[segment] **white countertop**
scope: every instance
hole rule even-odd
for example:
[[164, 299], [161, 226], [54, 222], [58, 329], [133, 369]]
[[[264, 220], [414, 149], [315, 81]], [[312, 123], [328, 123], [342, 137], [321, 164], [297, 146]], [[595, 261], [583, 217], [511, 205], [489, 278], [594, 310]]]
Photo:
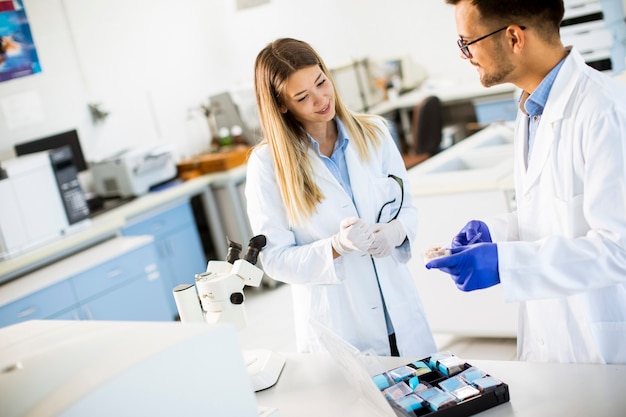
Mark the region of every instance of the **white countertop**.
[[453, 192], [468, 192], [498, 189], [513, 189], [513, 125], [509, 123], [491, 125], [410, 169], [408, 174], [412, 195], [422, 195], [445, 194]]
[[238, 344], [237, 334], [233, 325], [183, 324], [179, 322], [139, 322], [32, 320], [0, 329], [0, 415], [4, 417], [86, 417], [135, 416], [227, 416], [258, 417], [255, 398]]
[[[565, 364], [478, 360], [463, 358], [469, 363], [505, 382], [509, 387], [510, 401], [481, 412], [478, 416], [527, 416], [531, 417], [578, 416], [611, 417], [623, 415], [626, 408], [626, 396], [622, 395], [626, 387], [626, 365]], [[292, 417], [377, 416], [374, 412], [363, 405], [356, 388], [349, 385], [331, 356], [325, 354], [285, 354], [286, 364], [276, 386], [257, 393], [257, 400], [260, 405], [278, 408], [281, 417]], [[412, 361], [406, 358], [380, 358], [389, 370]]]
[[[233, 327], [198, 324], [162, 323], [35, 320], [0, 329], [0, 414], [17, 417], [25, 415], [47, 416], [68, 415], [66, 411], [90, 405], [94, 415], [132, 415], [143, 406], [144, 414], [155, 415], [155, 404], [169, 409], [189, 392], [193, 398], [183, 401], [191, 413], [176, 413], [168, 415], [189, 415], [207, 412], [212, 415], [255, 415], [254, 411], [238, 413], [235, 409], [252, 398], [252, 387], [243, 375], [243, 361]], [[611, 417], [623, 415], [626, 408], [626, 365], [565, 364], [462, 359], [508, 384], [510, 401], [481, 412], [479, 416], [578, 416]], [[333, 357], [326, 353], [312, 354], [280, 353], [287, 361], [277, 383], [255, 395], [258, 406], [277, 408], [281, 417], [310, 417], [381, 416], [368, 406], [360, 388], [350, 383]], [[385, 370], [412, 362], [415, 358], [379, 357]], [[226, 407], [216, 414], [208, 411], [206, 401]], [[151, 401], [145, 398], [148, 394], [157, 396]], [[216, 390], [224, 391], [216, 397]]]

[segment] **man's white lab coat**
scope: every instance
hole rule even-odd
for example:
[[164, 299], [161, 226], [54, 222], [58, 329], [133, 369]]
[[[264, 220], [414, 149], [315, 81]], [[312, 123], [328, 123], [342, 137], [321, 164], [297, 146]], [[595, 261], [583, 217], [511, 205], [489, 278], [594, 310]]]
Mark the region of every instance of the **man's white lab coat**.
[[[555, 80], [539, 125], [528, 167], [526, 161], [527, 124], [525, 114], [518, 114], [515, 143], [515, 175], [517, 210], [504, 228], [492, 227], [493, 240], [498, 242], [499, 273], [506, 301], [521, 301], [518, 341], [518, 355], [520, 360], [539, 361], [612, 363], [626, 363], [626, 87], [589, 68], [576, 50], [572, 49]], [[521, 242], [500, 242], [499, 238]]]

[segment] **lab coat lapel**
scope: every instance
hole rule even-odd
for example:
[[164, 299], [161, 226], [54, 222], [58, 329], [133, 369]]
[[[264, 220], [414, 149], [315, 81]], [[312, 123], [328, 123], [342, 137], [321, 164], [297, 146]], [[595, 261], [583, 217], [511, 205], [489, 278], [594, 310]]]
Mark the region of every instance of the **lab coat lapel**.
[[520, 110], [518, 113], [518, 119], [516, 122], [516, 139], [514, 143], [515, 149], [515, 155], [517, 155], [517, 160], [519, 167], [519, 171], [525, 175], [527, 168], [527, 161], [528, 139], [527, 141], [528, 133], [528, 123], [526, 114]]
[[309, 159], [312, 166], [312, 170], [317, 176], [319, 182], [318, 184], [322, 190], [333, 190], [333, 192], [338, 192], [338, 190], [344, 190], [339, 183], [328, 169], [322, 160], [316, 152], [311, 146], [307, 151], [308, 153]]
[[[561, 120], [563, 119], [566, 105], [570, 99], [577, 82], [579, 74], [577, 74], [575, 61], [579, 56], [576, 51], [571, 51], [570, 56], [566, 60], [560, 70], [550, 92], [535, 138], [533, 147], [524, 182], [524, 191], [528, 191], [539, 178], [544, 168], [553, 147], [553, 143], [558, 132]], [[522, 141], [526, 141], [528, 131], [527, 126], [524, 130], [525, 133]], [[568, 140], [568, 138], [563, 138], [563, 140]], [[524, 152], [518, 154], [524, 154]]]
[[[524, 184], [525, 184], [524, 191], [528, 191], [538, 179], [545, 165], [551, 150], [554, 137], [553, 125], [546, 120], [543, 116], [537, 131], [532, 151], [530, 161], [529, 159]], [[527, 135], [528, 129], [526, 125], [524, 130], [526, 134], [525, 134], [522, 141], [527, 141]]]
[[367, 166], [362, 163], [354, 146], [348, 145], [346, 149], [345, 157], [355, 204], [360, 218], [369, 223], [373, 223], [375, 220], [374, 208], [370, 202], [370, 191], [368, 188], [368, 180], [372, 176], [367, 170]]

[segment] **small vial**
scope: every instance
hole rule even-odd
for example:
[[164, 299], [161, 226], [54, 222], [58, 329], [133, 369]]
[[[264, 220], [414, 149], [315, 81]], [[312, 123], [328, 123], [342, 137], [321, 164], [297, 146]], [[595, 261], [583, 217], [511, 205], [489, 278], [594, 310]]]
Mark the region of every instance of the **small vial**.
[[237, 125], [233, 125], [230, 130], [231, 135], [233, 140], [234, 145], [246, 145], [247, 143], [246, 139], [243, 135], [243, 130], [241, 126]]
[[228, 146], [232, 144], [232, 138], [230, 133], [230, 129], [226, 127], [223, 127], [219, 129], [219, 136], [220, 146]]

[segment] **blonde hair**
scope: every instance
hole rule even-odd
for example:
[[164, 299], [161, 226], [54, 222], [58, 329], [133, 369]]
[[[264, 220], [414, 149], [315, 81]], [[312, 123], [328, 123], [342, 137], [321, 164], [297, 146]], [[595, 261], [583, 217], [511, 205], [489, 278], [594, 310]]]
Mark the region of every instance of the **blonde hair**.
[[307, 152], [311, 144], [306, 134], [290, 112], [282, 113], [283, 95], [285, 84], [289, 76], [300, 69], [315, 65], [319, 67], [332, 84], [335, 95], [335, 107], [336, 115], [343, 123], [361, 159], [370, 160], [369, 143], [378, 148], [381, 142], [380, 135], [384, 134], [376, 120], [385, 120], [378, 116], [355, 113], [349, 110], [341, 100], [329, 71], [321, 58], [308, 43], [294, 39], [281, 38], [267, 45], [258, 55], [255, 62], [255, 85], [256, 103], [264, 138], [259, 145], [268, 144], [274, 162], [277, 181], [282, 199], [285, 205], [290, 226], [302, 223], [316, 212], [316, 207], [325, 197], [314, 180], [312, 168]]

